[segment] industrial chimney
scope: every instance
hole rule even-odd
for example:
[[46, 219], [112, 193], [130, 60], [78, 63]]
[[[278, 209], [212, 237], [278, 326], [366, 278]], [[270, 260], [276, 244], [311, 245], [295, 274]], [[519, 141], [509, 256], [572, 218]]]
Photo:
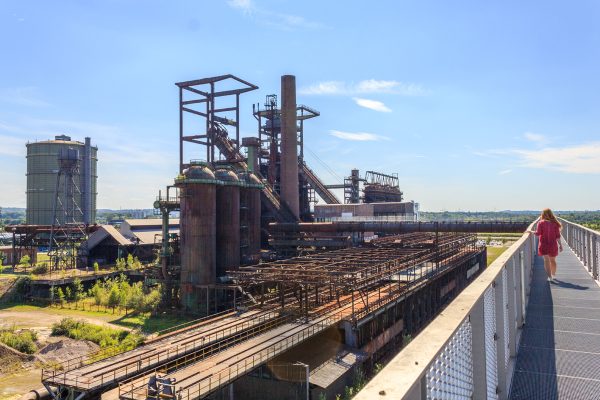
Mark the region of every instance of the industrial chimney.
[[299, 218], [299, 196], [298, 163], [297, 128], [296, 117], [296, 91], [295, 76], [291, 75], [285, 75], [281, 77], [281, 96], [282, 100], [281, 113], [281, 195], [282, 199], [288, 206], [294, 215]]

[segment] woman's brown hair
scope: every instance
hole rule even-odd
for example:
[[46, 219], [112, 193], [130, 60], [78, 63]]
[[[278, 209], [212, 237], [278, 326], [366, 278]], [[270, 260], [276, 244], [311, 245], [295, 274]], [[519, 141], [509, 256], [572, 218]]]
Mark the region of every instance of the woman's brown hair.
[[562, 226], [560, 222], [557, 219], [551, 210], [552, 209], [547, 208], [543, 210], [540, 217], [541, 220], [551, 221], [555, 223], [560, 227], [562, 228]]

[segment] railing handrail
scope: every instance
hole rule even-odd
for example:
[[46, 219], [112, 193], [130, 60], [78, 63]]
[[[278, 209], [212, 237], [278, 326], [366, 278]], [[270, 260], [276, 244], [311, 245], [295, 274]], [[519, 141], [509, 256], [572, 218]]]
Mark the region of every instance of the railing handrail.
[[557, 217], [557, 219], [572, 226], [574, 226], [578, 228], [588, 232], [595, 235], [600, 235], [600, 232], [587, 227], [583, 225], [572, 222], [565, 219], [561, 217]]
[[[521, 251], [523, 247], [533, 234], [529, 232], [537, 222], [537, 218], [529, 226], [522, 236], [503, 253], [489, 266], [468, 286], [420, 333], [377, 375], [368, 384], [355, 398], [355, 400], [367, 400], [383, 398], [388, 398], [401, 399], [407, 397], [420, 383], [422, 378], [462, 325], [472, 312], [477, 303], [484, 297], [486, 291], [501, 274], [504, 267], [511, 258]], [[393, 380], [385, 373], [386, 369], [394, 374]]]

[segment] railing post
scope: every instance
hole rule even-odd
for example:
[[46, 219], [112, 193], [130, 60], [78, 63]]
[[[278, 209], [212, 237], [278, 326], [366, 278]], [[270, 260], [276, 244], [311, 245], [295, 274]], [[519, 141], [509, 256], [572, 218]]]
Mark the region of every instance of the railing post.
[[526, 275], [525, 266], [524, 253], [521, 249], [518, 254], [519, 254], [519, 259], [520, 281], [520, 287], [521, 291], [520, 295], [521, 299], [520, 298], [521, 312], [521, 319], [519, 322], [519, 326], [521, 326], [525, 323], [526, 313], [526, 308], [527, 300], [526, 289], [528, 286], [529, 280]]
[[597, 241], [598, 235], [594, 234], [593, 233], [591, 243], [592, 241], [591, 247], [592, 245], [591, 252], [591, 257], [592, 273], [593, 279], [598, 280], [598, 268], [597, 247]]
[[473, 366], [473, 399], [485, 399], [487, 395], [486, 362], [485, 333], [484, 299], [482, 295], [473, 308], [469, 317], [472, 328], [472, 344]]
[[583, 260], [584, 266], [588, 267], [588, 271], [591, 271], [589, 263], [588, 250], [589, 244], [588, 246], [588, 241], [589, 237], [588, 236], [588, 232], [582, 229], [583, 233]]
[[507, 270], [508, 302], [508, 315], [509, 349], [508, 349], [510, 357], [516, 357], [517, 351], [517, 322], [519, 318], [518, 311], [520, 307], [517, 301], [519, 291], [518, 282], [516, 276], [516, 266], [514, 256], [507, 263]]
[[507, 371], [505, 359], [508, 348], [507, 344], [508, 338], [505, 334], [508, 331], [505, 328], [509, 322], [507, 315], [508, 300], [507, 281], [507, 271], [505, 267], [495, 281], [496, 285], [495, 289], [495, 311], [496, 319], [495, 323], [496, 327], [496, 366], [499, 392], [497, 397], [502, 400], [507, 399], [507, 379], [506, 375]]

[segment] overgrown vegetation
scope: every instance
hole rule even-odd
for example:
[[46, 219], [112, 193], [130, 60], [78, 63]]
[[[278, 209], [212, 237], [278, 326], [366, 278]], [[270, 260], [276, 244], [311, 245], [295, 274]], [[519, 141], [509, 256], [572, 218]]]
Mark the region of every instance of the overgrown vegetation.
[[111, 347], [118, 348], [119, 352], [131, 350], [140, 345], [143, 341], [143, 336], [138, 333], [121, 330], [108, 327], [91, 324], [84, 321], [78, 320], [71, 318], [64, 318], [59, 323], [55, 323], [52, 327], [52, 336], [64, 336], [78, 340], [88, 340], [97, 344], [102, 348], [106, 348]]
[[557, 213], [557, 215], [571, 222], [583, 225], [593, 230], [600, 231], [600, 211], [586, 211], [584, 212], [561, 212]]
[[539, 211], [510, 211], [488, 212], [451, 211], [432, 212], [420, 211], [420, 217], [422, 221], [454, 221], [458, 220], [463, 221], [520, 221], [532, 222], [539, 215]]
[[64, 288], [58, 287], [55, 288], [54, 298], [56, 303], [63, 307], [69, 302], [74, 303], [76, 309], [81, 302], [84, 309], [87, 302], [90, 309], [92, 305], [96, 307], [96, 311], [100, 311], [101, 307], [105, 309], [109, 309], [114, 314], [116, 310], [125, 310], [125, 314], [133, 313], [135, 314], [153, 312], [157, 309], [161, 299], [160, 287], [149, 288], [145, 288], [141, 282], [130, 284], [124, 274], [118, 277], [105, 279], [96, 281], [93, 287], [86, 291], [78, 278], [75, 278], [72, 284]]
[[37, 344], [36, 346], [37, 335], [35, 331], [24, 329], [25, 330], [16, 331], [15, 328], [9, 328], [0, 330], [0, 342], [23, 353], [30, 354], [34, 354], [37, 350]]
[[107, 279], [103, 281], [97, 281], [88, 293], [94, 300], [94, 304], [98, 307], [103, 306], [112, 309], [114, 314], [115, 308], [125, 309], [126, 314], [130, 311], [136, 313], [153, 312], [159, 304], [161, 299], [160, 289], [158, 287], [145, 290], [141, 281], [131, 285], [123, 275], [121, 276], [113, 279]]

